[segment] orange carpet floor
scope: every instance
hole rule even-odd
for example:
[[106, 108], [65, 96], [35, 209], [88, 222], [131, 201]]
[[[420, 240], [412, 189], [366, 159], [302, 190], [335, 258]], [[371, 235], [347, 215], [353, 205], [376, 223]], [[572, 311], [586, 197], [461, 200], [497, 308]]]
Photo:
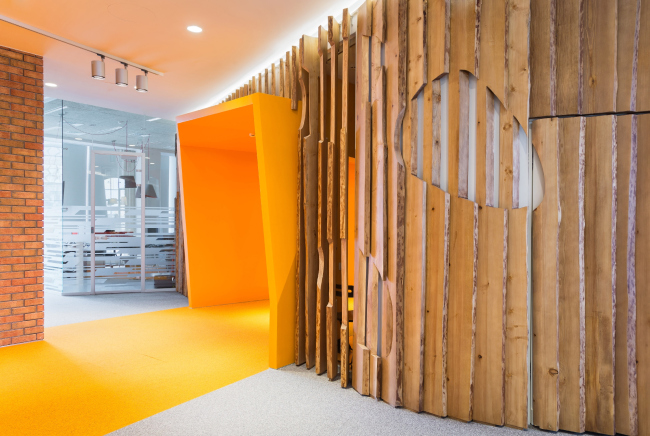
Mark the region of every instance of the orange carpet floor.
[[262, 301], [197, 309], [181, 308], [54, 327], [45, 329], [45, 341], [0, 348], [0, 421], [3, 435], [102, 435], [262, 371], [268, 368], [269, 301]]

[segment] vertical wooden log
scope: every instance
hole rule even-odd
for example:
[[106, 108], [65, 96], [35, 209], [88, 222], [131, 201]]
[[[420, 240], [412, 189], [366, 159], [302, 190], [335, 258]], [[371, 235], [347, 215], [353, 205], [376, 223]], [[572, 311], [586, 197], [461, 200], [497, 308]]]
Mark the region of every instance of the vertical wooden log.
[[303, 151], [303, 176], [305, 221], [306, 261], [305, 307], [306, 315], [306, 365], [309, 370], [316, 364], [316, 346], [317, 288], [319, 267], [318, 260], [318, 180], [318, 146], [319, 124], [318, 93], [319, 74], [318, 41], [315, 37], [302, 36], [300, 48], [301, 70], [301, 84], [307, 97], [306, 102], [309, 106], [308, 112], [309, 120], [309, 135], [304, 138]]
[[631, 110], [644, 111], [650, 111], [650, 78], [646, 72], [650, 70], [650, 27], [646, 24], [650, 22], [650, 3], [646, 0], [641, 0], [637, 7], [637, 15], [635, 39], [635, 51], [636, 57], [633, 63], [632, 97], [633, 105]]
[[557, 8], [557, 36], [556, 40], [557, 66], [557, 94], [556, 98], [557, 106], [557, 115], [578, 115], [578, 93], [580, 48], [580, 1], [560, 1], [555, 4]]
[[585, 366], [586, 430], [606, 434], [614, 434], [614, 350], [613, 346], [615, 298], [615, 282], [613, 278], [613, 256], [615, 256], [615, 229], [612, 220], [616, 213], [615, 203], [616, 199], [616, 167], [613, 158], [616, 154], [615, 131], [615, 118], [610, 116], [587, 118], [586, 129], [585, 179], [584, 198], [584, 218], [585, 311], [586, 317], [586, 359]]
[[616, 314], [615, 337], [615, 424], [616, 432], [627, 435], [631, 434], [629, 403], [630, 399], [628, 382], [629, 372], [627, 344], [628, 307], [627, 270], [627, 257], [628, 219], [630, 172], [632, 132], [631, 126], [632, 116], [617, 116], [617, 180], [616, 241]]
[[297, 110], [298, 105], [299, 91], [299, 87], [302, 88], [298, 82], [298, 71], [300, 67], [300, 62], [297, 61], [298, 57], [297, 48], [293, 45], [291, 52], [291, 110]]
[[525, 132], [528, 133], [529, 72], [529, 38], [524, 37], [530, 35], [530, 0], [508, 0], [508, 14], [507, 21], [508, 25], [507, 34], [508, 65], [507, 69], [508, 79], [507, 89], [508, 93], [508, 108], [523, 127]]
[[479, 43], [480, 51], [480, 78], [503, 104], [508, 107], [508, 96], [507, 83], [508, 65], [507, 30], [509, 14], [507, 0], [489, 1], [481, 2], [480, 27], [480, 39]]
[[285, 70], [284, 61], [281, 57], [279, 64], [278, 77], [279, 77], [278, 82], [278, 96], [283, 97], [285, 97]]
[[477, 32], [479, 28], [479, 23], [480, 15], [477, 14], [477, 2], [474, 0], [459, 0], [451, 2], [450, 9], [451, 42], [450, 63], [450, 73], [460, 70], [468, 71], [478, 77], [478, 74], [475, 69], [478, 52], [477, 51]]
[[403, 406], [418, 412], [422, 410], [423, 404], [424, 334], [424, 323], [426, 270], [426, 183], [410, 173], [407, 178], [406, 201], [406, 264], [404, 298], [404, 388]]
[[432, 144], [431, 181], [434, 186], [440, 187], [441, 161], [441, 147], [442, 125], [442, 111], [443, 109], [441, 103], [441, 87], [440, 80], [434, 80], [431, 85], [432, 99]]
[[579, 262], [581, 247], [579, 232], [580, 221], [579, 198], [579, 185], [580, 163], [579, 154], [580, 132], [580, 118], [559, 119], [558, 124], [558, 166], [559, 205], [562, 216], [559, 225], [558, 270], [559, 283], [558, 287], [559, 369], [559, 399], [561, 408], [559, 429], [580, 433], [584, 432], [585, 420], [585, 402], [584, 385], [585, 375], [584, 290], [580, 285], [580, 267]]
[[[637, 123], [633, 122], [632, 132], [633, 138], [632, 146], [637, 149], [632, 152], [632, 166], [630, 180], [634, 177], [636, 181], [634, 197], [636, 210], [635, 217], [636, 221], [628, 233], [628, 238], [634, 237], [634, 248], [631, 253], [635, 262], [627, 267], [634, 271], [635, 277], [632, 283], [628, 274], [628, 287], [632, 288], [628, 298], [629, 308], [635, 301], [634, 317], [635, 325], [630, 326], [632, 320], [628, 320], [628, 351], [631, 345], [635, 346], [636, 368], [636, 377], [635, 392], [630, 392], [638, 395], [637, 402], [631, 410], [632, 419], [638, 419], [638, 435], [645, 435], [650, 434], [650, 416], [647, 412], [650, 408], [650, 393], [647, 387], [650, 386], [650, 237], [649, 228], [647, 224], [650, 220], [650, 174], [646, 169], [650, 167], [650, 116], [646, 114], [637, 116]], [[629, 334], [631, 327], [635, 329], [634, 334]], [[633, 336], [636, 342], [630, 345]], [[632, 361], [632, 352], [628, 357]], [[630, 203], [634, 200], [631, 194]]]
[[465, 421], [472, 420], [475, 338], [476, 322], [477, 249], [478, 239], [478, 205], [470, 201], [451, 196], [450, 213], [449, 266], [448, 340], [447, 365], [448, 391], [448, 416]]
[[506, 306], [505, 381], [505, 425], [524, 429], [528, 427], [528, 388], [529, 382], [528, 361], [529, 337], [528, 314], [528, 272], [526, 255], [527, 251], [527, 208], [508, 210], [507, 259]]
[[386, 36], [384, 50], [386, 69], [386, 100], [387, 116], [386, 133], [388, 148], [387, 218], [388, 228], [388, 271], [383, 290], [385, 326], [391, 327], [382, 330], [384, 355], [382, 362], [382, 399], [390, 405], [397, 406], [402, 405], [403, 351], [403, 322], [404, 257], [406, 173], [400, 145], [402, 124], [406, 102], [406, 75], [407, 47], [406, 28], [408, 20], [406, 0], [391, 0], [386, 2]]
[[584, 0], [584, 12], [581, 16], [580, 31], [582, 67], [582, 81], [583, 104], [580, 114], [589, 114], [609, 112], [616, 110], [615, 106], [616, 100], [616, 70], [617, 2], [602, 2], [594, 0]]
[[427, 12], [425, 0], [408, 0], [408, 78], [409, 99], [413, 100], [427, 82]]
[[381, 368], [376, 365], [378, 351], [378, 326], [379, 321], [378, 317], [379, 307], [379, 290], [378, 292], [380, 277], [378, 271], [371, 258], [368, 266], [367, 305], [366, 332], [366, 341], [365, 346], [370, 351], [371, 363], [368, 375], [370, 392], [369, 390], [369, 395], [376, 399], [380, 399], [381, 385], [381, 379], [380, 374], [376, 371]]
[[327, 239], [327, 174], [329, 122], [329, 81], [326, 68], [327, 48], [327, 30], [319, 25], [318, 44], [318, 52], [320, 61], [319, 102], [319, 113], [320, 139], [318, 143], [318, 237], [319, 268], [317, 286], [317, 299], [318, 303], [317, 328], [316, 373], [321, 374], [327, 370], [326, 313], [326, 307], [328, 303], [329, 287], [329, 249]]
[[495, 111], [494, 96], [490, 90], [486, 89], [485, 110], [485, 178], [486, 182], [485, 189], [485, 205], [493, 207], [498, 203], [495, 199], [495, 187], [496, 187], [494, 169], [494, 150], [496, 145], [494, 138], [494, 117]]
[[507, 210], [503, 209], [478, 206], [478, 257], [476, 315], [476, 349], [473, 357], [475, 364], [473, 420], [495, 425], [503, 425], [505, 420], [505, 324], [507, 249]]
[[[331, 48], [330, 75], [331, 81], [330, 88], [331, 92], [330, 101], [330, 128], [328, 148], [327, 197], [327, 234], [329, 254], [329, 299], [327, 309], [327, 365], [328, 377], [331, 381], [338, 375], [337, 362], [339, 331], [337, 316], [338, 310], [336, 295], [337, 284], [343, 284], [339, 273], [339, 260], [338, 256], [340, 247], [339, 222], [339, 207], [340, 203], [339, 190], [340, 177], [339, 170], [339, 153], [338, 134], [342, 123], [337, 113], [337, 106], [340, 107], [341, 85], [337, 79], [338, 69], [338, 56], [337, 47], [340, 37], [339, 23], [335, 21], [332, 16], [328, 18], [328, 41]], [[341, 285], [341, 297], [347, 292]]]
[[428, 0], [427, 5], [427, 65], [428, 81], [431, 82], [437, 79], [444, 74], [449, 72], [449, 62], [451, 38], [450, 25], [450, 16], [451, 0]]
[[557, 431], [559, 426], [558, 367], [558, 252], [559, 208], [557, 171], [558, 153], [557, 147], [558, 137], [557, 119], [550, 118], [533, 121], [532, 129], [532, 142], [537, 152], [544, 171], [545, 181], [545, 194], [542, 202], [533, 213], [533, 266], [532, 270], [533, 288], [533, 325], [533, 399], [534, 403], [533, 424], [545, 430]]
[[537, 117], [553, 115], [555, 107], [551, 107], [551, 80], [555, 80], [551, 75], [551, 36], [555, 34], [555, 27], [551, 25], [551, 11], [557, 0], [530, 0], [531, 11], [530, 28], [530, 117]]

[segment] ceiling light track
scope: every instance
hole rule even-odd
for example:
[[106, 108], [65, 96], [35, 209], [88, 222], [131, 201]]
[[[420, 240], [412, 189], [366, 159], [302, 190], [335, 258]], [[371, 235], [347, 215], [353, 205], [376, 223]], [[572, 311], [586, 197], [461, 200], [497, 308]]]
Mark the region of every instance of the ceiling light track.
[[[39, 34], [44, 36], [73, 46], [78, 48], [95, 54], [103, 58], [108, 58], [123, 64], [127, 64], [142, 71], [160, 76], [164, 76], [164, 73], [110, 54], [105, 52], [85, 45], [35, 27], [0, 14], [0, 20], [14, 25]], [[93, 74], [95, 71], [93, 67]]]

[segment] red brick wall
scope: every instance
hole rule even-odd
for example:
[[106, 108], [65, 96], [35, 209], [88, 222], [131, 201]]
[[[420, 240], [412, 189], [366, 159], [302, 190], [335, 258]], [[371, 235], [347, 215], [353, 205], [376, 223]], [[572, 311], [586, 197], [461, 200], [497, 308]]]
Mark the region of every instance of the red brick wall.
[[0, 46], [0, 346], [43, 339], [43, 115], [43, 58]]

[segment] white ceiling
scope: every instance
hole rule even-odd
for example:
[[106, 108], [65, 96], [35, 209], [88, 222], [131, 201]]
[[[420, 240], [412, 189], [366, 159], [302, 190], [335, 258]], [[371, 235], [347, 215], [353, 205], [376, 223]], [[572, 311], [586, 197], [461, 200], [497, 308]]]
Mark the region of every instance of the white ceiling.
[[[106, 59], [106, 80], [98, 81], [90, 78], [90, 61], [98, 59], [96, 55], [4, 22], [0, 20], [0, 45], [42, 55], [45, 59], [45, 81], [56, 83], [58, 88], [45, 88], [46, 96], [169, 119], [179, 115], [218, 103], [235, 86], [275, 60], [297, 43], [303, 33], [314, 35], [319, 24], [326, 25], [327, 15], [340, 16], [343, 7], [357, 8], [354, 0], [60, 0], [0, 0], [0, 14], [10, 18], [162, 72], [164, 77], [149, 74], [149, 93], [137, 93], [132, 86], [122, 88], [114, 85], [114, 69], [121, 66], [116, 62]], [[203, 27], [203, 33], [193, 34], [185, 29], [189, 24]], [[134, 85], [139, 70], [129, 68], [129, 83]]]

